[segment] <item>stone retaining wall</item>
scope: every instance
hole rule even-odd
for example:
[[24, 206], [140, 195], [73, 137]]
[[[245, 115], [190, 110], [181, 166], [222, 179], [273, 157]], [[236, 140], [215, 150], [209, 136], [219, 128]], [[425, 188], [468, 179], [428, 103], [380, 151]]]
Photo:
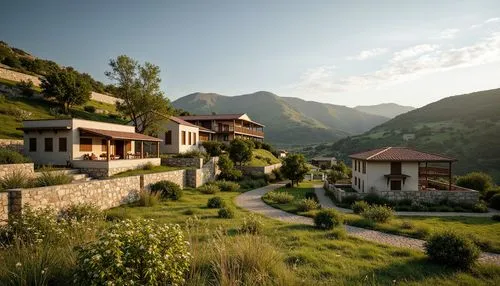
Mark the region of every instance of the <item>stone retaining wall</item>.
[[184, 188], [188, 186], [187, 181], [187, 170], [176, 170], [178, 171], [173, 171], [157, 173], [147, 174], [143, 175], [144, 177], [144, 186], [148, 189], [150, 185], [155, 183], [159, 181], [165, 180], [173, 182]]
[[167, 158], [162, 158], [161, 161], [161, 165], [177, 167], [193, 167], [199, 169], [203, 168], [203, 158], [180, 158], [171, 157]]
[[24, 163], [20, 164], [1, 164], [0, 167], [0, 178], [4, 177], [6, 175], [16, 171], [21, 172], [27, 175], [28, 176], [33, 176], [34, 174], [34, 164], [32, 163]]
[[91, 98], [92, 100], [104, 103], [111, 104], [116, 104], [116, 102], [121, 102], [124, 100], [114, 97], [104, 94], [96, 92], [91, 92]]
[[243, 166], [238, 166], [236, 167], [246, 173], [258, 173], [271, 174], [274, 169], [278, 169], [280, 168], [282, 164], [280, 163], [275, 164], [261, 167]]
[[27, 81], [31, 80], [35, 86], [40, 86], [41, 82], [40, 78], [39, 77], [26, 74], [22, 73], [12, 70], [4, 68], [0, 68], [0, 78], [6, 79], [12, 81], [18, 82], [23, 81]]
[[6, 192], [0, 192], [0, 225], [2, 225], [6, 223], [8, 219], [9, 209], [9, 194]]
[[[454, 203], [476, 204], [479, 200], [479, 192], [474, 190], [458, 191], [436, 190], [432, 191], [376, 191], [375, 193], [382, 197], [383, 197], [392, 201], [408, 200], [412, 200], [416, 202], [431, 203], [437, 203], [443, 200], [447, 200]], [[361, 199], [369, 193], [346, 192], [340, 188], [328, 183], [325, 180], [325, 187], [329, 193], [333, 195], [338, 202], [342, 202], [345, 197], [351, 196], [355, 196]]]
[[13, 139], [0, 139], [0, 148], [4, 148], [12, 150], [19, 152], [22, 152], [24, 148], [24, 142], [23, 140]]

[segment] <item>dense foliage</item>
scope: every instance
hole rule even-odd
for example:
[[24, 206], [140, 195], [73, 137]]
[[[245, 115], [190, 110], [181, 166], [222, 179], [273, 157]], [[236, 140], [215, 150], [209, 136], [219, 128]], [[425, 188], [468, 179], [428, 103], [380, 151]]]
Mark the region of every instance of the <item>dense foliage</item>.
[[388, 222], [394, 214], [394, 212], [391, 208], [387, 206], [377, 205], [372, 205], [362, 210], [361, 215], [365, 218], [374, 222], [383, 223]]
[[276, 203], [283, 204], [290, 203], [294, 198], [295, 197], [287, 192], [273, 191], [269, 192], [268, 192], [262, 197], [265, 199]]
[[355, 201], [351, 206], [351, 208], [355, 214], [360, 214], [364, 212], [365, 210], [369, 208], [369, 204], [367, 202], [363, 201]]
[[214, 141], [206, 141], [202, 142], [202, 144], [203, 147], [208, 154], [213, 157], [219, 156], [223, 153], [222, 152], [224, 145], [222, 142]]
[[305, 212], [313, 210], [320, 208], [320, 207], [319, 203], [315, 200], [310, 198], [304, 198], [297, 203], [297, 209], [302, 212]]
[[219, 157], [218, 164], [217, 162], [220, 172], [219, 176], [218, 174], [218, 179], [225, 180], [233, 181], [238, 180], [242, 177], [242, 173], [241, 171], [234, 168], [234, 164], [232, 160], [225, 154], [224, 154]]
[[30, 160], [18, 152], [4, 148], [0, 148], [0, 164], [17, 164], [29, 162]]
[[450, 231], [445, 232], [432, 235], [425, 244], [426, 252], [430, 259], [438, 263], [460, 268], [468, 268], [472, 266], [479, 257], [480, 251], [478, 247], [468, 238]]
[[225, 219], [233, 218], [234, 216], [234, 210], [232, 208], [228, 207], [223, 207], [218, 210], [218, 217], [221, 218], [227, 218]]
[[456, 185], [467, 188], [483, 192], [489, 189], [494, 186], [493, 180], [491, 176], [485, 173], [481, 172], [473, 172], [467, 174], [463, 176], [458, 177], [457, 182], [456, 180]]
[[197, 188], [198, 191], [204, 194], [214, 194], [220, 191], [220, 189], [217, 185], [211, 184], [206, 184]]
[[317, 228], [322, 229], [332, 229], [342, 224], [343, 222], [343, 218], [341, 214], [335, 210], [331, 209], [320, 210], [315, 216], [314, 219], [314, 223]]
[[158, 192], [160, 193], [162, 198], [165, 199], [177, 200], [181, 198], [183, 194], [182, 189], [179, 185], [170, 181], [162, 180], [151, 185], [150, 188], [152, 192]]
[[232, 140], [229, 147], [229, 156], [231, 160], [241, 166], [252, 159], [252, 152], [254, 148], [254, 145], [252, 141], [244, 140], [236, 138], [237, 139]]
[[280, 170], [284, 177], [291, 180], [292, 186], [297, 184], [303, 180], [306, 173], [309, 172], [309, 168], [303, 155], [301, 154], [289, 154], [284, 160]]
[[208, 208], [220, 208], [225, 207], [225, 204], [222, 198], [217, 196], [215, 197], [213, 197], [208, 200], [207, 205]]
[[89, 82], [76, 72], [70, 69], [64, 69], [59, 71], [50, 73], [43, 78], [41, 84], [41, 88], [43, 89], [43, 93], [45, 97], [53, 99], [61, 105], [65, 113], [68, 113], [71, 106], [80, 105], [90, 100], [91, 90], [91, 86]]

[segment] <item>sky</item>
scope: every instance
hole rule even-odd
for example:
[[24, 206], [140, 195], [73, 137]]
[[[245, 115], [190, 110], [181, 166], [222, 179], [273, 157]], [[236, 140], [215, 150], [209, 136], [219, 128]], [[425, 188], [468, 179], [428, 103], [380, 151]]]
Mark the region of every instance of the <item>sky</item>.
[[286, 0], [220, 1], [216, 0], [140, 1], [120, 0], [110, 1], [30, 1], [16, 0], [3, 3], [0, 21], [0, 39], [35, 55], [90, 74], [97, 80], [110, 83], [104, 74], [110, 59], [125, 54], [141, 62], [150, 62], [160, 67], [163, 90], [171, 101], [194, 92], [211, 92], [227, 95], [241, 95], [263, 90], [282, 96], [299, 97], [303, 99], [348, 106], [367, 105], [390, 102], [419, 107], [448, 96], [500, 87], [500, 1], [430, 1], [426, 0], [366, 1], [311, 1]]

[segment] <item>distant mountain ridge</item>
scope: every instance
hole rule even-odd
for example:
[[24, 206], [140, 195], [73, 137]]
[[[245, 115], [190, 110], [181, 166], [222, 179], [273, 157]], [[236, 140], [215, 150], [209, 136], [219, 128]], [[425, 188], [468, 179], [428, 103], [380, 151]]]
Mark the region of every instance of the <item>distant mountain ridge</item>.
[[356, 110], [371, 114], [392, 118], [396, 117], [396, 116], [410, 111], [415, 109], [415, 107], [409, 106], [403, 106], [398, 104], [392, 103], [382, 103], [382, 104], [362, 106], [357, 106], [353, 108], [356, 109]]
[[379, 124], [388, 120], [388, 118], [358, 111], [348, 107], [302, 100], [297, 98], [285, 97], [280, 97], [272, 93], [264, 91], [254, 92], [256, 93], [234, 96], [226, 96], [214, 93], [194, 93], [178, 99], [173, 102], [174, 107], [182, 109], [194, 114], [229, 113], [246, 113], [253, 119], [265, 125], [266, 140], [279, 145], [297, 145], [333, 141], [364, 132]]

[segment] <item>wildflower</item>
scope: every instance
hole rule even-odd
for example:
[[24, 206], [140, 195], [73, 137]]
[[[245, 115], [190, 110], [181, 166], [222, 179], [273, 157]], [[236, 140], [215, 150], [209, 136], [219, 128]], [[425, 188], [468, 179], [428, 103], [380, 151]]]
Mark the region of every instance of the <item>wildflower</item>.
[[20, 268], [22, 266], [21, 262], [17, 262], [15, 266], [17, 267], [15, 268]]

